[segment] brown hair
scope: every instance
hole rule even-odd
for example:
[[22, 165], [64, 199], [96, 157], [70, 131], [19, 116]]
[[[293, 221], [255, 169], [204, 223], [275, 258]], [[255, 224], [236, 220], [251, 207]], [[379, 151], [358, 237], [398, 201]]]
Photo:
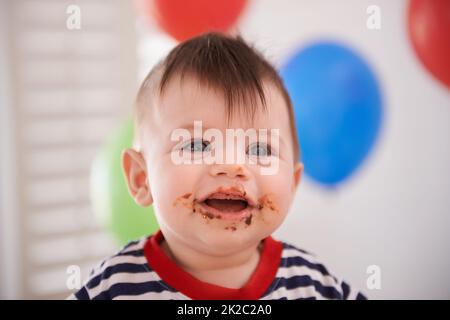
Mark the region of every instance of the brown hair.
[[[265, 112], [266, 108], [266, 99], [263, 87], [263, 80], [268, 81], [276, 86], [280, 91], [287, 105], [294, 151], [294, 161], [300, 161], [300, 150], [296, 132], [292, 102], [286, 89], [280, 77], [274, 67], [255, 49], [247, 44], [240, 36], [234, 37], [224, 35], [219, 33], [211, 32], [190, 39], [181, 43], [171, 50], [167, 57], [152, 69], [143, 82], [139, 90], [136, 103], [135, 121], [137, 125], [145, 111], [141, 106], [149, 91], [156, 89], [162, 95], [167, 85], [174, 76], [178, 75], [183, 79], [185, 75], [194, 75], [201, 84], [219, 90], [225, 97], [227, 109], [227, 120], [229, 121], [236, 112], [243, 112], [248, 118], [253, 119], [259, 105], [259, 100]], [[242, 105], [247, 107], [235, 110]]]

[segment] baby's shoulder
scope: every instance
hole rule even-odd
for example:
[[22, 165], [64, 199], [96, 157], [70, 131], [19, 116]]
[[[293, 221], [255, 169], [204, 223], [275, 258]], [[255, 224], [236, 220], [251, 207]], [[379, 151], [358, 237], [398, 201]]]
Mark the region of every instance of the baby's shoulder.
[[283, 242], [281, 240], [282, 246], [282, 251], [281, 256], [280, 269], [285, 270], [285, 273], [292, 274], [303, 274], [314, 275], [316, 278], [319, 277], [325, 280], [328, 284], [332, 284], [334, 285], [340, 281], [333, 275], [332, 275], [328, 269], [317, 256], [317, 255], [311, 252], [298, 247], [289, 243]]
[[280, 266], [277, 273], [278, 286], [283, 288], [285, 292], [286, 288], [297, 290], [291, 292], [296, 294], [300, 292], [302, 296], [306, 296], [304, 292], [309, 292], [309, 296], [317, 298], [334, 299], [364, 299], [365, 297], [359, 292], [354, 290], [343, 280], [333, 274], [325, 265], [316, 254], [298, 247], [298, 246], [281, 241], [282, 247]]
[[130, 242], [119, 250], [114, 254], [104, 259], [92, 269], [85, 284], [79, 291], [74, 294], [74, 298], [81, 299], [109, 299], [114, 290], [119, 291], [121, 290], [120, 286], [127, 283], [139, 283], [151, 280], [152, 271], [146, 261], [144, 250], [145, 244], [149, 237], [144, 237], [138, 240]]
[[282, 247], [282, 251], [281, 255], [282, 261], [286, 266], [294, 265], [292, 266], [304, 266], [324, 273], [325, 274], [329, 273], [327, 269], [322, 262], [320, 258], [314, 252], [310, 251], [288, 242], [280, 241]]
[[108, 277], [113, 270], [125, 269], [129, 272], [131, 272], [131, 269], [135, 268], [140, 265], [145, 264], [145, 260], [144, 247], [148, 237], [144, 237], [140, 239], [130, 242], [121, 248], [114, 254], [104, 259], [92, 269], [90, 274], [90, 278], [94, 276], [102, 274], [104, 277]]

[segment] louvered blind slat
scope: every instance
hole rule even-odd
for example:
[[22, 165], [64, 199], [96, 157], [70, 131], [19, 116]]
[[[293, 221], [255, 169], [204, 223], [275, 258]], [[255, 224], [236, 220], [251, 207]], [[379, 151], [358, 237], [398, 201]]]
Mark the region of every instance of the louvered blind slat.
[[[98, 226], [92, 211], [89, 192], [90, 170], [92, 160], [120, 121], [132, 111], [132, 103], [136, 88], [136, 47], [131, 2], [118, 0], [112, 1], [91, 0], [77, 1], [47, 0], [19, 0], [9, 2], [12, 38], [11, 59], [14, 99], [13, 113], [15, 118], [17, 141], [18, 176], [21, 241], [21, 281], [23, 285], [21, 297], [30, 298], [65, 298], [70, 292], [66, 286], [68, 265], [80, 265], [84, 278], [91, 267], [117, 248], [110, 237]], [[66, 25], [66, 7], [74, 4], [81, 8], [81, 30], [67, 30]]]

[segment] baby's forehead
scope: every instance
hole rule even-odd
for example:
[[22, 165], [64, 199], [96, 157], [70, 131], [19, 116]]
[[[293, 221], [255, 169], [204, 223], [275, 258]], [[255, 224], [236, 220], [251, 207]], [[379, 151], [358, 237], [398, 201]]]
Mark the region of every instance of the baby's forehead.
[[155, 99], [155, 110], [159, 121], [177, 126], [191, 123], [195, 120], [200, 120], [209, 125], [219, 127], [229, 126], [234, 127], [247, 127], [264, 126], [271, 127], [275, 125], [284, 126], [289, 122], [288, 108], [279, 89], [269, 81], [263, 81], [263, 87], [264, 97], [262, 98], [255, 92], [238, 91], [231, 98], [225, 93], [223, 88], [214, 87], [191, 76], [181, 79], [180, 77], [172, 79], [161, 93]]

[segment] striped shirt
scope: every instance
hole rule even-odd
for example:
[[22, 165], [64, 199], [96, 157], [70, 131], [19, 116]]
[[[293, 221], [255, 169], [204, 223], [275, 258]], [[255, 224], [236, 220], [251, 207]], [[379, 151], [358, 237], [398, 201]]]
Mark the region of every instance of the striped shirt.
[[158, 299], [181, 300], [197, 299], [210, 300], [259, 300], [324, 299], [365, 299], [364, 295], [351, 289], [347, 283], [335, 277], [311, 254], [294, 246], [274, 240], [271, 236], [264, 239], [260, 260], [249, 281], [242, 288], [234, 289], [219, 286], [200, 281], [180, 268], [166, 255], [159, 245], [164, 238], [160, 230], [156, 234], [128, 244], [116, 254], [108, 258], [93, 269], [88, 280], [83, 287], [72, 295], [70, 299], [90, 299], [94, 300], [109, 299]]

